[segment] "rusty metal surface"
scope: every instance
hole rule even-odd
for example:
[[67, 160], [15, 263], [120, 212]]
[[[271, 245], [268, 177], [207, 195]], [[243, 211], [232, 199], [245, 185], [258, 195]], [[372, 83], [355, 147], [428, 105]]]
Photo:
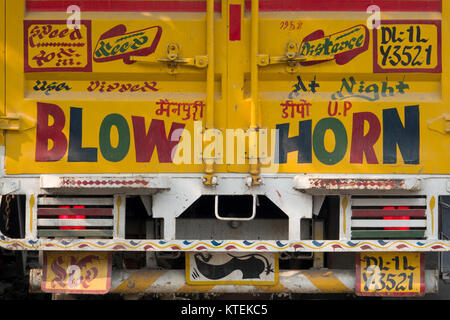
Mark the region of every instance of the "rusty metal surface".
[[[272, 286], [230, 285], [188, 285], [185, 281], [185, 270], [113, 270], [110, 293], [131, 294], [174, 293], [265, 293], [353, 293], [355, 290], [355, 270], [339, 270], [317, 269], [315, 270], [281, 270], [279, 274], [279, 283]], [[434, 293], [438, 292], [438, 277], [435, 271], [431, 270], [425, 271], [426, 293]], [[40, 292], [42, 280], [42, 273], [38, 268], [30, 271], [30, 291], [36, 293]]]
[[309, 190], [313, 191], [320, 190], [346, 191], [353, 190], [359, 190], [398, 191], [421, 191], [421, 180], [416, 178], [398, 179], [393, 178], [389, 179], [383, 178], [375, 178], [371, 179], [363, 178], [325, 178], [302, 176], [294, 177], [295, 189], [302, 190]]

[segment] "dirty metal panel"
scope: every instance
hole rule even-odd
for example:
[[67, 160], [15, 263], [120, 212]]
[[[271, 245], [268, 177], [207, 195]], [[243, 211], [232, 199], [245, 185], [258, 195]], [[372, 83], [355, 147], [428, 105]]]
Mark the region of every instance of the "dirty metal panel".
[[193, 285], [234, 285], [238, 284], [243, 285], [275, 285], [278, 281], [278, 258], [276, 253], [190, 253], [186, 254], [186, 283]]
[[354, 178], [319, 178], [303, 176], [298, 176], [294, 178], [295, 184], [294, 188], [301, 190], [311, 191], [322, 190], [344, 191], [347, 190], [375, 190], [390, 191], [388, 190], [397, 191], [403, 190], [412, 191], [419, 191], [421, 188], [421, 181], [415, 178], [403, 179], [381, 179], [383, 178], [376, 179]]
[[119, 178], [118, 177], [92, 176], [89, 177], [85, 176], [65, 176], [43, 175], [41, 177], [41, 188], [46, 189], [117, 189], [121, 188], [130, 189], [169, 189], [169, 183], [167, 178], [158, 177], [154, 178], [150, 178], [139, 176], [123, 176]]
[[[7, 32], [7, 114], [20, 116], [20, 131], [7, 133], [6, 168], [8, 174], [41, 173], [100, 173], [203, 172], [203, 159], [215, 159], [215, 172], [248, 172], [250, 161], [256, 158], [247, 151], [245, 134], [254, 120], [258, 128], [258, 156], [263, 173], [364, 173], [447, 174], [450, 155], [450, 137], [448, 133], [449, 95], [441, 89], [448, 85], [449, 66], [444, 61], [450, 49], [441, 36], [450, 32], [448, 23], [449, 9], [441, 1], [379, 0], [382, 16], [379, 29], [369, 29], [367, 8], [371, 1], [292, 1], [260, 1], [258, 64], [258, 85], [252, 89], [250, 75], [254, 56], [250, 57], [252, 33], [249, 1], [215, 2], [214, 40], [215, 100], [212, 131], [204, 130], [207, 116], [206, 95], [207, 90], [205, 1], [81, 1], [80, 30], [66, 29], [66, 1], [20, 1], [7, 2]], [[250, 98], [257, 95], [257, 116], [253, 115]], [[230, 21], [238, 23], [239, 28], [229, 29]]]
[[286, 239], [288, 236], [288, 223], [287, 219], [254, 219], [251, 221], [235, 221], [233, 222], [215, 219], [195, 219], [192, 218], [188, 219], [177, 219], [176, 226], [176, 239], [207, 239], [209, 238], [218, 240], [223, 239]]

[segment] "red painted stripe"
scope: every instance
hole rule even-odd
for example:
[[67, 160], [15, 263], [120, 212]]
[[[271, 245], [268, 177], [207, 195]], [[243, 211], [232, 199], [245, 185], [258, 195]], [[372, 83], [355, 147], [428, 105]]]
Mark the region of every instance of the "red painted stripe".
[[241, 39], [241, 5], [231, 4], [229, 7], [229, 40], [232, 41], [240, 41]]
[[[300, 0], [260, 0], [260, 11], [362, 11], [366, 12], [368, 6], [375, 4], [379, 6], [382, 11], [419, 12], [442, 12], [442, 0]], [[69, 5], [78, 5], [82, 11], [123, 11], [127, 12], [134, 11], [158, 11], [181, 12], [206, 12], [206, 1], [165, 1], [103, 0], [59, 0], [50, 0], [46, 1], [42, 0], [27, 0], [26, 5], [27, 11], [65, 11]], [[215, 12], [221, 12], [221, 2], [215, 1]], [[245, 6], [248, 11], [251, 7], [251, 1], [247, 0]]]
[[[378, 5], [382, 11], [392, 11], [411, 12], [415, 11], [424, 12], [442, 12], [442, 4], [441, 0], [300, 0], [285, 0], [281, 1], [275, 0], [260, 0], [260, 11], [362, 11], [366, 12], [367, 8], [371, 5]], [[251, 2], [246, 0], [246, 9], [251, 10]]]
[[113, 209], [109, 208], [85, 208], [81, 209], [73, 208], [38, 208], [38, 218], [45, 217], [63, 215], [73, 216], [77, 215], [94, 216], [112, 216]]
[[[101, 0], [84, 1], [76, 0], [64, 0], [58, 1], [54, 0], [44, 1], [32, 1], [28, 0], [26, 3], [26, 11], [48, 12], [65, 11], [69, 5], [76, 5], [80, 7], [81, 11], [94, 11], [113, 12], [117, 11], [124, 12], [139, 12], [143, 11], [152, 12], [164, 11], [173, 12], [206, 12], [206, 1], [147, 1]], [[221, 12], [221, 6], [220, 2], [215, 2], [215, 12]]]
[[378, 217], [393, 216], [397, 217], [400, 216], [417, 217], [421, 217], [421, 218], [425, 217], [425, 209], [392, 209], [394, 210], [388, 209], [352, 209], [352, 218], [359, 217]]

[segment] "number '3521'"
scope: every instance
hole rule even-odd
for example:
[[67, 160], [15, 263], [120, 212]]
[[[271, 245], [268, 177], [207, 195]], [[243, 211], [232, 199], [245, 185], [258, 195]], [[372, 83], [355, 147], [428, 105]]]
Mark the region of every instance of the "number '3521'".
[[380, 273], [371, 274], [363, 273], [364, 287], [364, 291], [369, 291], [374, 289], [377, 291], [385, 290], [389, 291], [393, 290], [398, 291], [403, 291], [407, 290], [409, 291], [413, 290], [414, 278], [414, 273], [405, 273], [393, 274], [380, 272]]
[[432, 53], [433, 49], [432, 45], [425, 47], [420, 46], [422, 45], [411, 46], [389, 45], [387, 46], [380, 46], [380, 51], [382, 58], [381, 64], [385, 67], [388, 62], [392, 66], [396, 66], [400, 65], [405, 66], [412, 66], [412, 67], [425, 65], [428, 66], [431, 64]]

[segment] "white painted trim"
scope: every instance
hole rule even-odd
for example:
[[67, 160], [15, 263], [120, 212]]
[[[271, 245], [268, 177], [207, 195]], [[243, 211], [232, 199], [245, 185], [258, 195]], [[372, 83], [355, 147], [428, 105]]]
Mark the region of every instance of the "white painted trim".
[[358, 220], [352, 219], [351, 226], [354, 227], [380, 228], [383, 227], [427, 227], [427, 222], [425, 219], [417, 220], [390, 220], [370, 219], [366, 219]]
[[101, 227], [109, 227], [113, 226], [113, 220], [111, 219], [38, 219], [38, 226], [78, 226]]
[[352, 198], [351, 203], [352, 206], [426, 206], [427, 204], [425, 198], [395, 198], [391, 199], [387, 198]]
[[106, 206], [110, 206], [114, 205], [114, 199], [111, 197], [104, 197], [88, 198], [76, 197], [72, 198], [48, 197], [38, 197], [38, 204], [41, 205], [89, 205]]

